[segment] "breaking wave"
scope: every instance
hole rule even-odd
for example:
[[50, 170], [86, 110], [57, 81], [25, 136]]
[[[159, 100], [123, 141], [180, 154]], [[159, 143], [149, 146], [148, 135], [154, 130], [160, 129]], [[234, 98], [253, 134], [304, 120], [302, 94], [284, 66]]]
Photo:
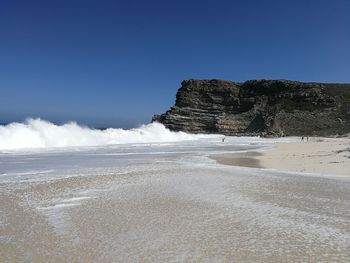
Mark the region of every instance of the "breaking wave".
[[57, 125], [47, 121], [39, 119], [28, 119], [23, 123], [14, 123], [0, 126], [0, 150], [12, 150], [34, 148], [68, 147], [75, 146], [94, 146], [115, 144], [138, 143], [172, 142], [188, 140], [192, 140], [204, 137], [206, 135], [195, 135], [182, 132], [174, 132], [169, 130], [163, 125], [159, 123], [153, 123], [142, 126], [138, 128], [128, 130], [109, 128], [105, 130], [92, 129], [84, 126], [81, 126], [74, 122], [70, 122], [62, 125]]

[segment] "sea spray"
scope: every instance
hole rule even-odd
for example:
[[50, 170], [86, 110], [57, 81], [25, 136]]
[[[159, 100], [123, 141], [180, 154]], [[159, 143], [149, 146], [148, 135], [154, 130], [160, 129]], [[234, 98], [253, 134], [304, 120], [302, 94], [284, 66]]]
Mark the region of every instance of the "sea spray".
[[161, 124], [156, 122], [142, 126], [138, 128], [128, 130], [109, 128], [105, 130], [92, 129], [78, 124], [74, 122], [70, 122], [62, 125], [57, 125], [41, 119], [28, 119], [23, 123], [12, 123], [0, 126], [0, 150], [12, 150], [34, 148], [71, 147], [69, 146], [93, 146], [115, 144], [138, 143], [172, 142], [188, 140], [193, 140], [209, 136], [210, 135], [195, 135], [182, 132], [174, 132], [167, 129]]

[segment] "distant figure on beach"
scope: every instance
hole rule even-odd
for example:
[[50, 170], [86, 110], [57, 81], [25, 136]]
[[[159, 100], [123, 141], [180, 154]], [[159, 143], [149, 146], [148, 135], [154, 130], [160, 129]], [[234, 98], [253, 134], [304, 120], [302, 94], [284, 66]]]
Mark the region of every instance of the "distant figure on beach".
[[225, 137], [223, 137], [222, 140], [222, 142], [225, 142]]
[[304, 136], [301, 137], [301, 142], [305, 141], [304, 140]]

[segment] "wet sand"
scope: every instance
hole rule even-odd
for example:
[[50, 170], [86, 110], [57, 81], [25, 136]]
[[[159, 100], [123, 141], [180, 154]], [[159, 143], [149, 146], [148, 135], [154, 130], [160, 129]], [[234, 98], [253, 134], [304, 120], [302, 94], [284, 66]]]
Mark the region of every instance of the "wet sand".
[[[340, 184], [336, 181], [302, 177], [257, 174], [253, 172], [236, 172], [214, 166], [206, 168], [194, 167], [178, 167], [175, 174], [173, 166], [155, 175], [150, 172], [120, 177], [116, 174], [107, 176], [100, 182], [101, 175], [78, 179], [75, 185], [64, 179], [58, 184], [46, 182], [40, 191], [29, 187], [1, 193], [3, 229], [1, 229], [2, 241], [0, 252], [2, 262], [191, 262], [315, 262], [326, 261], [347, 262], [350, 256], [350, 184]], [[69, 199], [84, 195], [83, 189], [97, 189], [91, 197], [78, 202], [72, 202], [72, 206], [58, 206], [58, 204], [69, 204]]]
[[[300, 176], [258, 169], [244, 169], [234, 166], [217, 164], [204, 158], [181, 154], [156, 160], [146, 159], [130, 166], [105, 169], [96, 168], [76, 174], [72, 172], [58, 178], [49, 173], [49, 180], [26, 180], [26, 178], [0, 182], [0, 262], [348, 262], [350, 255], [350, 182], [320, 177]], [[57, 155], [44, 158], [57, 160]], [[40, 156], [36, 156], [35, 162], [41, 162]], [[242, 158], [256, 158], [249, 154]], [[40, 174], [39, 179], [45, 174]]]
[[220, 164], [228, 165], [245, 167], [258, 168], [263, 168], [263, 167], [258, 157], [262, 155], [261, 153], [257, 152], [244, 152], [240, 153], [224, 154], [219, 154], [211, 155], [208, 157], [216, 161]]

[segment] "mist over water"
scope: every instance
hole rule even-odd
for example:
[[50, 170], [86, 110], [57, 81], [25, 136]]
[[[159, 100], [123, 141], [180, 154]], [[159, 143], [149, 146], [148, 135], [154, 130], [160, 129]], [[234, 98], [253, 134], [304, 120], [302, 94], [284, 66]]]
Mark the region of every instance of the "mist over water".
[[93, 129], [83, 126], [81, 126], [74, 122], [70, 122], [62, 125], [57, 125], [41, 119], [28, 119], [23, 123], [12, 123], [0, 126], [0, 150], [15, 150], [35, 148], [69, 147], [74, 146], [94, 146], [116, 144], [139, 143], [171, 142], [193, 140], [205, 137], [210, 137], [210, 135], [195, 135], [182, 132], [174, 132], [169, 130], [163, 125], [159, 123], [154, 123], [143, 125], [138, 128], [128, 130], [111, 128], [104, 130]]

